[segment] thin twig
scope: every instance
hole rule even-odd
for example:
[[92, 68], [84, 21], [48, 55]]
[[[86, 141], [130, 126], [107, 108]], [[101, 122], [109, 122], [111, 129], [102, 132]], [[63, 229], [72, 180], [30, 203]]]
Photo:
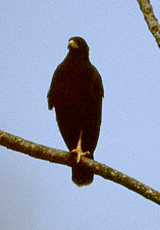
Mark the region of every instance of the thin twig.
[[141, 10], [144, 16], [145, 20], [147, 23], [149, 29], [155, 38], [157, 43], [160, 49], [160, 26], [157, 19], [154, 14], [153, 9], [151, 5], [149, 0], [137, 0], [137, 1], [139, 4]]

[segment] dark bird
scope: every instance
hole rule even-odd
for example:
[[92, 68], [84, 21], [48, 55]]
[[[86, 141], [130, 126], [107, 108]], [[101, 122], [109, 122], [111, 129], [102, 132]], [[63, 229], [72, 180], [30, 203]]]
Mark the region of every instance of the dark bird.
[[47, 96], [48, 98], [48, 106], [51, 111], [55, 106], [56, 117], [60, 131], [65, 142], [74, 158], [76, 154], [76, 162], [72, 168], [72, 181], [79, 186], [88, 185], [93, 181], [93, 173], [91, 169], [81, 163], [81, 157], [84, 156], [93, 159], [93, 153], [96, 147], [100, 131], [102, 107], [102, 98], [104, 95], [103, 87], [101, 77], [96, 68], [91, 63], [89, 59], [89, 48], [85, 40], [80, 37], [70, 37], [68, 47], [69, 51], [65, 59], [57, 68], [54, 73], [50, 88]]

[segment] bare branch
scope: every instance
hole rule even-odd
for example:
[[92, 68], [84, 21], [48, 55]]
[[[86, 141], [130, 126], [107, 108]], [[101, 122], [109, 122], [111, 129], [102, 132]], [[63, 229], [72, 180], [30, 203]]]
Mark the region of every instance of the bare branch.
[[[72, 167], [73, 164], [75, 164], [75, 159], [73, 158], [73, 154], [64, 151], [51, 148], [28, 141], [0, 130], [0, 143], [1, 145], [10, 149], [24, 153], [36, 158], [49, 161], [55, 163], [63, 164]], [[88, 166], [92, 168], [93, 172], [98, 175], [103, 177], [104, 179], [108, 179], [115, 182], [120, 184], [133, 191], [138, 193], [144, 197], [158, 204], [160, 204], [160, 193], [157, 191], [126, 175], [105, 165], [90, 159], [84, 157], [83, 156], [81, 160], [83, 164]]]
[[160, 26], [157, 19], [154, 14], [153, 9], [151, 5], [149, 0], [137, 0], [139, 4], [141, 10], [144, 16], [145, 20], [147, 23], [149, 29], [155, 38], [157, 43], [160, 49]]

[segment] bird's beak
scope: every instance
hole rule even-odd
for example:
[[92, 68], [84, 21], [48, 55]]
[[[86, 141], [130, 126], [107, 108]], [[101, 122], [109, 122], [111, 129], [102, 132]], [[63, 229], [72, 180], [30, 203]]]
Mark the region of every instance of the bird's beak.
[[75, 40], [71, 40], [73, 39], [69, 40], [69, 43], [68, 48], [71, 48], [69, 47], [73, 48], [78, 49], [79, 47], [77, 43], [76, 44]]

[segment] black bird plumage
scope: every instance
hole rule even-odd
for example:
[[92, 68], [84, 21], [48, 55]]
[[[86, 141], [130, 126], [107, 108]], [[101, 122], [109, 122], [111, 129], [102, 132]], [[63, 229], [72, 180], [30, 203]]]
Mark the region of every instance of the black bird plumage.
[[[84, 152], [89, 150], [90, 154], [86, 154], [86, 157], [93, 159], [93, 153], [96, 147], [99, 135], [101, 122], [102, 98], [104, 94], [102, 82], [101, 77], [97, 70], [91, 63], [89, 59], [89, 48], [86, 42], [83, 38], [79, 37], [72, 37], [69, 41], [68, 47], [69, 51], [66, 57], [62, 63], [58, 66], [54, 73], [49, 92], [48, 93], [48, 106], [51, 111], [55, 106], [56, 116], [57, 120], [60, 131], [65, 142], [67, 146], [70, 151], [76, 149], [78, 141], [81, 135], [82, 142], [81, 145], [83, 153]], [[73, 182], [80, 186], [90, 184], [93, 180], [93, 174], [92, 170], [85, 166], [83, 166], [79, 160], [72, 169], [72, 178]], [[74, 154], [74, 152], [70, 154]]]

